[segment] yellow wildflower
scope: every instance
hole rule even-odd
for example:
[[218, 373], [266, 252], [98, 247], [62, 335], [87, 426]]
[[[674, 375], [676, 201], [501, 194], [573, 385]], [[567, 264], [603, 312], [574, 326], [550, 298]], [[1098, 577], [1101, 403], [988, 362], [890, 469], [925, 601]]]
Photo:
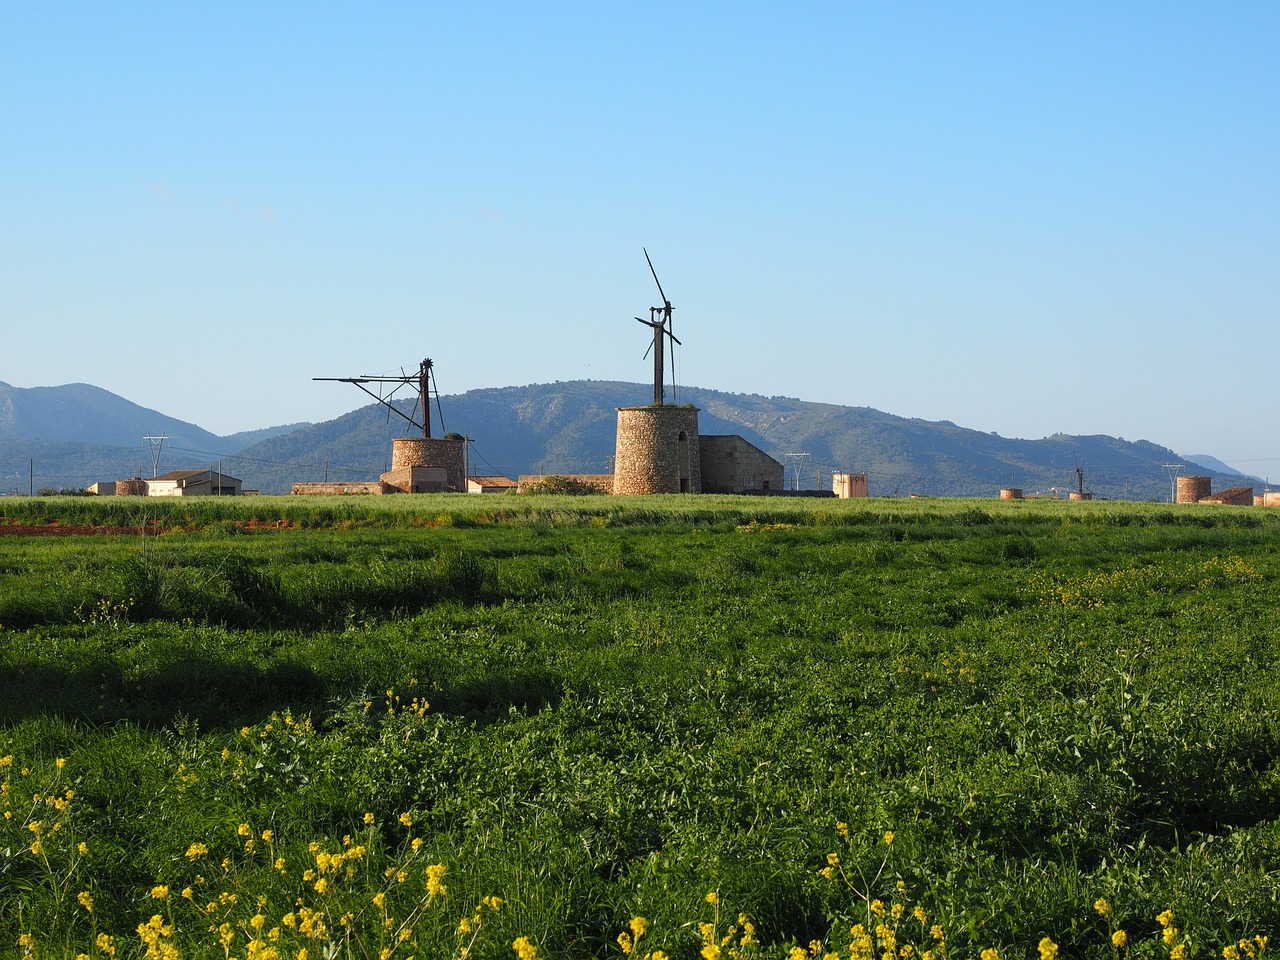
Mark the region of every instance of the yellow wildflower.
[[82, 891], [77, 894], [77, 899], [80, 904], [87, 912], [92, 913], [94, 902], [93, 898], [88, 891]]
[[447, 886], [441, 881], [447, 869], [444, 863], [431, 865], [426, 868], [427, 882], [427, 890], [429, 898], [433, 898], [437, 896], [444, 896], [447, 892]]
[[1124, 946], [1127, 942], [1127, 933], [1122, 929], [1117, 929], [1112, 935], [1111, 939], [1114, 946], [1118, 948]]
[[1055, 960], [1058, 952], [1058, 946], [1049, 937], [1045, 937], [1038, 943], [1038, 949], [1041, 960]]

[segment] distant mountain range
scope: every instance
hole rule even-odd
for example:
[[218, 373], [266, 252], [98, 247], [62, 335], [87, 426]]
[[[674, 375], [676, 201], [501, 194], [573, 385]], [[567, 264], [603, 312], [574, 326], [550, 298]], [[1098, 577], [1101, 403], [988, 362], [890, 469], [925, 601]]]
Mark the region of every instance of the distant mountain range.
[[[1170, 463], [1183, 464], [1181, 472], [1211, 476], [1214, 489], [1262, 484], [1209, 457], [1184, 458], [1153, 442], [1058, 434], [1037, 440], [1010, 439], [941, 422], [901, 418], [876, 410], [686, 387], [679, 390], [677, 401], [699, 406], [701, 434], [738, 434], [785, 464], [787, 486], [829, 488], [832, 469], [867, 474], [872, 496], [910, 495], [992, 497], [1003, 487], [1020, 487], [1029, 495], [1064, 496], [1078, 487], [1078, 467], [1086, 490], [1103, 499], [1170, 500]], [[294, 481], [374, 479], [390, 466], [391, 438], [405, 435], [406, 423], [375, 403], [330, 421], [284, 425], [222, 437], [86, 384], [19, 389], [0, 382], [0, 493], [82, 488], [95, 481], [152, 475], [155, 446], [143, 437], [165, 435], [158, 471], [212, 467], [242, 479], [245, 488], [286, 494]], [[439, 399], [445, 420], [432, 433], [455, 432], [469, 436], [471, 473], [507, 475], [610, 472], [615, 443], [616, 407], [646, 404], [651, 398], [652, 385], [609, 381], [572, 381], [479, 390]]]

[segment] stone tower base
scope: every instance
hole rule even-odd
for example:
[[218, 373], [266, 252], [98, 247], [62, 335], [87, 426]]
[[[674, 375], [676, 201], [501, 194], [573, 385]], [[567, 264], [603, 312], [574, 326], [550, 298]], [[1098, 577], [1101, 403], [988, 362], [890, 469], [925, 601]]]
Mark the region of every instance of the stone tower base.
[[400, 481], [407, 481], [407, 488], [413, 490], [415, 479], [431, 485], [419, 489], [466, 491], [465, 462], [465, 438], [393, 438], [392, 470], [386, 476], [393, 475], [391, 482], [402, 489], [406, 488]]
[[613, 493], [620, 495], [701, 492], [701, 478], [698, 425], [698, 408], [688, 405], [651, 405], [639, 407], [618, 408], [617, 433]]

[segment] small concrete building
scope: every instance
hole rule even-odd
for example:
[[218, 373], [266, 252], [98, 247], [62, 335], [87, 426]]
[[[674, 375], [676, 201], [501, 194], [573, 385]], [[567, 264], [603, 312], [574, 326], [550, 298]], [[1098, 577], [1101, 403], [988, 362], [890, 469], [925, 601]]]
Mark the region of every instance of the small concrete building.
[[152, 478], [146, 482], [148, 496], [156, 497], [219, 496], [240, 496], [242, 491], [242, 480], [209, 468], [204, 470], [184, 470], [174, 471]]
[[397, 468], [380, 475], [380, 480], [386, 492], [421, 493], [444, 492], [457, 489], [449, 484], [449, 470], [444, 467], [422, 466], [413, 465]]
[[699, 452], [702, 493], [746, 493], [777, 492], [783, 489], [783, 465], [740, 436], [736, 435], [711, 435], [699, 437]]
[[467, 493], [485, 494], [504, 493], [514, 492], [518, 486], [517, 482], [504, 476], [469, 476], [467, 480]]
[[837, 497], [842, 499], [853, 498], [864, 498], [868, 497], [867, 475], [842, 472], [834, 472], [832, 476], [832, 488]]
[[116, 493], [117, 481], [100, 481], [92, 484], [86, 488], [89, 493], [100, 496], [114, 496]]

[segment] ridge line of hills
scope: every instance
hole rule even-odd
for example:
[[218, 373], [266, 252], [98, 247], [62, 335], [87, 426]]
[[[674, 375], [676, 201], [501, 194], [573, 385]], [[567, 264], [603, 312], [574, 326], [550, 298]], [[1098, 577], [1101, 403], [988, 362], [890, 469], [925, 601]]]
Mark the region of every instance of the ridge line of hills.
[[[738, 434], [785, 464], [787, 487], [828, 487], [832, 469], [867, 474], [871, 496], [904, 495], [995, 497], [1001, 487], [1017, 486], [1031, 495], [1062, 495], [1076, 489], [1076, 467], [1083, 469], [1085, 489], [1102, 499], [1170, 500], [1171, 477], [1164, 464], [1182, 463], [1182, 472], [1210, 476], [1214, 490], [1263, 482], [1218, 468], [1227, 466], [1206, 455], [1197, 463], [1151, 441], [1057, 434], [1037, 440], [1007, 438], [943, 422], [900, 417], [873, 409], [682, 386], [676, 399], [699, 407], [701, 434]], [[374, 402], [327, 422], [280, 425], [222, 437], [85, 383], [20, 389], [0, 382], [0, 493], [27, 492], [27, 488], [79, 489], [95, 481], [151, 475], [153, 463], [144, 436], [167, 435], [158, 472], [213, 465], [265, 493], [287, 493], [293, 481], [373, 479], [389, 467], [391, 438], [404, 435], [405, 423]], [[610, 473], [616, 433], [615, 408], [649, 403], [651, 384], [581, 380], [475, 390], [440, 398], [447, 429], [470, 436], [472, 474]]]

